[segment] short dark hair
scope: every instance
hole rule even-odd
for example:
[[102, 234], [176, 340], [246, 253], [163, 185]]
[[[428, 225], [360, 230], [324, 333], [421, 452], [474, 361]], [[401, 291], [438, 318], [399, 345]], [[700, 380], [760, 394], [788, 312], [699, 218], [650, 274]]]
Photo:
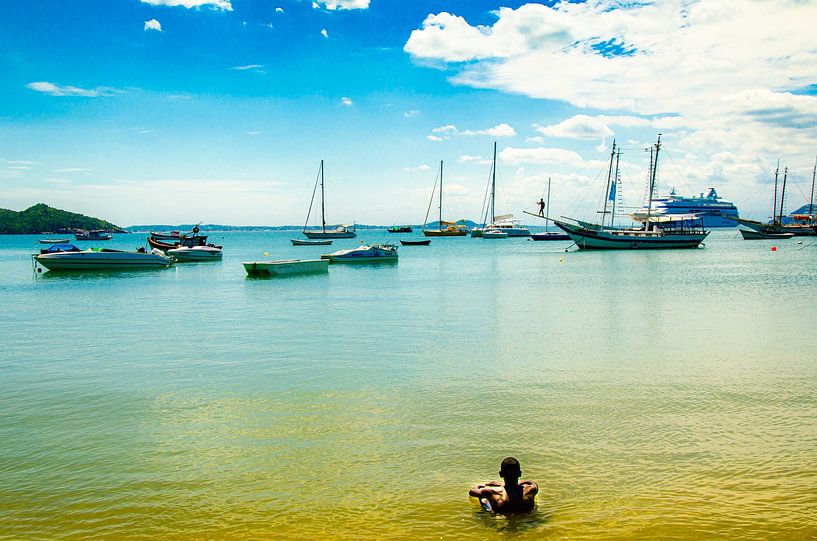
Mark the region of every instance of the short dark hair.
[[521, 467], [519, 462], [516, 458], [512, 457], [507, 457], [502, 461], [500, 469], [500, 473], [508, 475], [512, 477], [517, 477], [521, 475]]

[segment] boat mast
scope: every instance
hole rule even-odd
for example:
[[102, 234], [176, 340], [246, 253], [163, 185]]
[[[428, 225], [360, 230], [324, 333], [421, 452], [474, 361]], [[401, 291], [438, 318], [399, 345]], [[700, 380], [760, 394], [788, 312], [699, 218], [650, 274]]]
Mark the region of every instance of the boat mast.
[[321, 198], [321, 214], [322, 230], [325, 234], [326, 229], [325, 214], [324, 181], [324, 160], [321, 160], [320, 169]]
[[604, 224], [607, 212], [607, 204], [609, 199], [610, 187], [611, 178], [614, 158], [616, 151], [616, 143], [614, 138], [613, 142], [608, 169], [608, 174], [605, 194], [604, 199], [603, 209], [602, 213], [601, 222], [602, 228]]
[[614, 225], [614, 223], [616, 204], [616, 198], [618, 194], [618, 183], [620, 172], [619, 168], [620, 156], [620, 148], [616, 154], [616, 163], [614, 176], [613, 180], [614, 186], [614, 192], [612, 192], [612, 204], [610, 225], [611, 229]]
[[653, 194], [657, 173], [659, 150], [660, 152], [660, 141], [661, 135], [659, 133], [657, 143], [654, 145], [655, 149], [654, 160], [652, 160], [652, 168], [649, 185], [648, 193], [647, 222], [645, 226], [645, 231], [650, 231], [651, 229], [650, 221], [651, 213], [651, 207], [653, 198]]
[[777, 195], [778, 185], [779, 163], [779, 158], [778, 158], [776, 170], [775, 171], [774, 194], [773, 198], [772, 219], [774, 225], [777, 221]]
[[817, 158], [815, 161], [815, 166], [813, 170], [813, 174], [812, 181], [810, 201], [809, 209], [809, 213], [811, 221], [814, 222], [813, 215], [814, 199], [815, 177], [817, 174]]
[[442, 214], [443, 180], [443, 162], [441, 159], [440, 166], [440, 181], [439, 204], [439, 219], [438, 217], [439, 230], [442, 231]]
[[551, 183], [551, 179], [550, 177], [548, 178], [547, 197], [546, 216], [545, 232], [548, 232], [549, 224], [549, 209], [550, 193]]
[[787, 173], [787, 165], [784, 169], [784, 176], [782, 186], [780, 202], [779, 222], [782, 226], [782, 218], [784, 210], [784, 202], [786, 185]]
[[497, 144], [494, 142], [493, 154], [492, 173], [491, 201], [491, 224], [494, 225], [496, 221], [495, 216], [495, 193], [496, 171], [496, 148]]

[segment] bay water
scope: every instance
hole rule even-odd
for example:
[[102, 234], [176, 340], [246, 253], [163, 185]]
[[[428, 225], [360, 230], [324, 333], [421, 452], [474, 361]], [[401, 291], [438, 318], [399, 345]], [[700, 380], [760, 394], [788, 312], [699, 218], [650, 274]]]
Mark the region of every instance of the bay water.
[[[241, 261], [310, 257], [360, 243], [418, 237], [369, 230], [326, 247], [292, 247], [288, 239], [296, 232], [210, 232], [211, 240], [224, 245], [224, 260], [136, 272], [34, 273], [30, 258], [38, 236], [0, 236], [0, 538], [453, 539], [615, 539], [639, 537], [682, 539], [812, 539], [817, 537], [817, 273], [815, 240], [742, 241], [734, 230], [714, 230], [701, 250], [565, 252], [570, 243], [435, 237], [429, 247], [401, 247], [399, 263], [331, 266], [328, 273], [266, 279], [247, 278]], [[486, 513], [466, 495], [471, 484], [496, 479], [500, 461], [511, 454], [520, 460], [524, 476], [540, 483], [535, 513], [507, 519]], [[99, 246], [134, 249], [146, 236], [133, 233]]]

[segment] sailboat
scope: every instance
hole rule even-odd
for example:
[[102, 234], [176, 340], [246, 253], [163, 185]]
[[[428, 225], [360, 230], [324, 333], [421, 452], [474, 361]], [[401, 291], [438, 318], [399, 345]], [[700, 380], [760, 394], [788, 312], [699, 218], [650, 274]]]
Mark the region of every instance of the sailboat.
[[[497, 238], [518, 237], [526, 237], [530, 236], [530, 231], [521, 224], [521, 220], [514, 219], [512, 214], [496, 215], [495, 197], [496, 191], [496, 155], [497, 145], [494, 141], [490, 188], [490, 196], [488, 202], [488, 206], [484, 210], [482, 227], [476, 227], [471, 230], [471, 237]], [[490, 232], [488, 236], [484, 234]]]
[[659, 133], [657, 143], [651, 147], [651, 157], [649, 173], [648, 202], [645, 215], [632, 215], [633, 219], [643, 222], [643, 227], [624, 229], [604, 226], [607, 209], [608, 195], [611, 191], [613, 161], [616, 155], [616, 146], [614, 141], [610, 161], [601, 224], [594, 224], [566, 218], [571, 221], [553, 220], [556, 225], [566, 232], [580, 249], [647, 249], [670, 248], [697, 248], [710, 232], [704, 230], [701, 220], [697, 215], [656, 216], [651, 213], [652, 202], [658, 167], [658, 157], [661, 146], [661, 137]]
[[434, 199], [435, 189], [432, 190], [431, 198], [424, 221], [423, 232], [424, 236], [434, 237], [455, 236], [466, 236], [467, 232], [463, 226], [459, 225], [455, 222], [447, 222], [442, 220], [443, 196], [443, 161], [441, 161], [439, 172], [439, 198], [438, 229], [427, 229], [426, 226], [429, 212]]
[[[305, 224], [302, 232], [308, 239], [314, 239], [354, 238], [356, 236], [354, 224], [345, 225], [341, 225], [333, 229], [327, 229], [325, 217], [324, 166], [324, 161], [321, 159], [319, 171], [316, 181]], [[318, 185], [320, 185], [321, 204], [320, 208], [321, 214], [321, 230], [307, 230]]]
[[531, 238], [535, 241], [557, 241], [570, 240], [570, 236], [564, 233], [552, 232], [548, 230], [550, 218], [549, 217], [549, 209], [551, 186], [551, 177], [548, 178], [547, 193], [547, 198], [545, 214], [545, 231], [539, 233], [531, 234]]
[[[779, 159], [775, 172], [775, 177], [773, 193], [772, 218], [771, 224], [738, 217], [724, 216], [750, 229], [740, 229], [741, 234], [745, 240], [770, 239], [782, 239], [794, 236], [815, 236], [815, 229], [810, 224], [811, 220], [803, 220], [799, 223], [783, 225], [784, 203], [787, 179], [788, 167], [784, 167], [784, 172], [778, 208], [778, 197]], [[813, 173], [812, 184], [812, 191], [809, 215], [811, 215], [813, 208], [814, 183], [815, 177]], [[814, 170], [817, 174], [817, 163]]]

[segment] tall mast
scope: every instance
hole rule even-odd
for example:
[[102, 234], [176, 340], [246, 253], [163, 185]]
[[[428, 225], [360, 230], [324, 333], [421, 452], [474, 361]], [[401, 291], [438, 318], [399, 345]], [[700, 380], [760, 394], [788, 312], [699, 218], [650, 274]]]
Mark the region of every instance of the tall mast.
[[548, 219], [549, 213], [550, 192], [551, 184], [551, 179], [549, 176], [548, 180], [547, 195], [546, 217], [545, 231], [547, 232], [548, 231], [549, 221], [549, 217]]
[[607, 205], [609, 198], [610, 188], [610, 184], [612, 172], [614, 158], [616, 151], [616, 143], [614, 138], [613, 142], [608, 169], [608, 173], [606, 189], [604, 199], [603, 210], [601, 220], [601, 224], [603, 227], [607, 212]]
[[780, 202], [779, 222], [782, 226], [782, 218], [784, 210], [784, 202], [786, 185], [787, 171], [787, 165], [784, 169], [784, 176], [782, 186]]
[[779, 159], [778, 157], [777, 166], [775, 172], [774, 192], [772, 212], [772, 219], [773, 223], [777, 223], [777, 195], [778, 185], [779, 163]]
[[813, 174], [812, 181], [810, 201], [809, 209], [809, 213], [811, 221], [813, 222], [814, 192], [815, 184], [815, 176], [817, 176], [817, 158], [815, 161], [815, 166], [813, 170]]
[[441, 159], [440, 166], [440, 182], [439, 205], [439, 216], [438, 220], [439, 224], [439, 229], [442, 230], [442, 208], [443, 186], [443, 162]]
[[616, 163], [614, 176], [612, 181], [614, 186], [615, 191], [612, 192], [612, 204], [610, 226], [613, 227], [614, 223], [616, 203], [616, 198], [618, 194], [619, 167], [620, 155], [620, 148], [616, 154]]
[[495, 224], [495, 193], [496, 171], [496, 148], [497, 144], [494, 142], [493, 156], [492, 175], [491, 201], [491, 225]]
[[324, 173], [324, 160], [321, 160], [320, 168], [321, 198], [321, 213], [322, 231], [325, 232], [326, 230], [325, 214], [325, 210]]
[[650, 231], [651, 227], [650, 223], [651, 211], [651, 207], [653, 198], [653, 194], [657, 173], [659, 152], [660, 150], [660, 142], [661, 134], [659, 134], [657, 142], [655, 145], [655, 149], [654, 160], [652, 160], [652, 169], [650, 177], [649, 187], [648, 191], [647, 222], [645, 227], [645, 231]]

